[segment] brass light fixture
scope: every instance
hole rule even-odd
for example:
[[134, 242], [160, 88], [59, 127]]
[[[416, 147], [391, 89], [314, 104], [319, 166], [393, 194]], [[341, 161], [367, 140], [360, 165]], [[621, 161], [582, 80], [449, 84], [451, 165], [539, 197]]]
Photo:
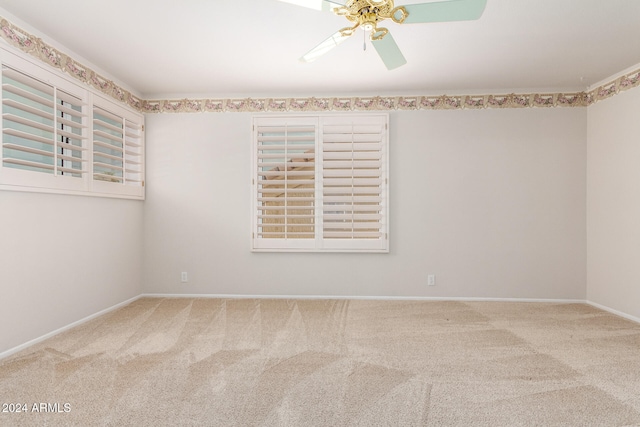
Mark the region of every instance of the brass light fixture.
[[404, 6], [394, 7], [394, 0], [349, 0], [345, 6], [334, 9], [334, 14], [344, 17], [355, 24], [354, 26], [341, 29], [340, 32], [343, 36], [349, 36], [353, 34], [357, 28], [361, 27], [366, 31], [370, 31], [370, 40], [380, 40], [388, 34], [389, 30], [383, 27], [377, 27], [378, 23], [386, 19], [391, 19], [395, 22], [400, 24], [404, 22], [408, 14]]

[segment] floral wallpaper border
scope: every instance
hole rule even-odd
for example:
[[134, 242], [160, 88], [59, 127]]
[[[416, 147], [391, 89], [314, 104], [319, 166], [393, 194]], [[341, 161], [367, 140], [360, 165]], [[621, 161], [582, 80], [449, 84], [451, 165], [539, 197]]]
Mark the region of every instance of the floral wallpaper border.
[[560, 93], [485, 95], [459, 95], [382, 97], [378, 96], [366, 97], [274, 98], [143, 100], [65, 54], [54, 48], [43, 41], [12, 24], [0, 16], [0, 36], [13, 46], [30, 55], [142, 113], [225, 112], [313, 112], [346, 111], [399, 110], [447, 110], [501, 108], [564, 107], [585, 107], [624, 91], [640, 86], [640, 69], [631, 72], [588, 92]]

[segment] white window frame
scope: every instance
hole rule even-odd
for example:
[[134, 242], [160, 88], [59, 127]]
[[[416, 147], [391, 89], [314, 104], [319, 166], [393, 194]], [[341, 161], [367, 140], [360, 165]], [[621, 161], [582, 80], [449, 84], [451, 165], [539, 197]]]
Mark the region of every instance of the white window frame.
[[[82, 115], [82, 133], [77, 135], [81, 142], [82, 152], [81, 159], [82, 165], [75, 177], [60, 173], [57, 166], [52, 173], [45, 173], [5, 162], [5, 144], [9, 144], [9, 138], [3, 129], [0, 147], [0, 190], [52, 193], [145, 200], [144, 175], [144, 116], [127, 106], [110, 99], [86, 86], [78, 84], [60, 72], [35, 62], [29, 57], [21, 53], [10, 51], [0, 46], [0, 61], [2, 68], [9, 68], [35, 81], [34, 85], [41, 83], [53, 87], [54, 94], [63, 92], [80, 100]], [[122, 119], [123, 125], [130, 124], [132, 129], [123, 140], [125, 147], [131, 140], [135, 146], [132, 159], [137, 157], [135, 174], [136, 180], [107, 182], [94, 179], [94, 140], [93, 111], [94, 105], [106, 110]], [[55, 143], [56, 150], [64, 150]], [[6, 114], [3, 101], [3, 115]], [[10, 159], [11, 155], [7, 155], [6, 159]], [[54, 159], [58, 158], [59, 151]]]
[[[251, 251], [256, 252], [336, 252], [389, 253], [389, 131], [388, 127], [389, 117], [387, 113], [362, 114], [282, 115], [258, 115], [253, 117], [252, 128], [252, 216]], [[315, 157], [306, 161], [314, 163], [314, 171], [305, 176], [293, 178], [308, 179], [313, 172], [314, 182], [313, 190], [313, 237], [305, 238], [286, 238], [284, 234], [275, 238], [266, 237], [260, 215], [265, 214], [264, 205], [265, 186], [260, 184], [264, 174], [260, 152], [259, 129], [266, 129], [270, 126], [279, 127], [314, 126]], [[330, 197], [332, 180], [326, 176], [331, 160], [322, 147], [328, 147], [329, 134], [324, 135], [329, 126], [337, 126], [374, 127], [379, 128], [379, 149], [378, 174], [374, 177], [379, 188], [374, 191], [379, 192], [374, 205], [377, 214], [364, 213], [368, 217], [373, 217], [375, 232], [364, 230], [359, 233], [353, 231], [353, 236], [343, 238], [337, 229], [338, 234], [328, 237], [329, 225], [325, 233], [325, 218], [345, 216], [344, 212], [329, 213], [325, 203]], [[301, 162], [289, 156], [287, 162]], [[357, 221], [353, 220], [351, 229], [357, 228]], [[350, 172], [354, 175], [347, 179], [357, 178], [357, 172]], [[352, 207], [350, 211], [353, 214], [357, 207]], [[299, 233], [293, 231], [289, 231], [294, 235]], [[365, 232], [370, 234], [365, 238]]]

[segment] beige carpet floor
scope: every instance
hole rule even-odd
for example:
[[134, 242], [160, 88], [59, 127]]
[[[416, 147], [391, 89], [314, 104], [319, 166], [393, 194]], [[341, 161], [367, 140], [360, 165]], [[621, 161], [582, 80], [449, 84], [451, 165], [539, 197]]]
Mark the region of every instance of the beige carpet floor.
[[9, 404], [26, 404], [27, 412], [0, 412], [0, 426], [81, 426], [453, 426], [640, 426], [640, 325], [583, 304], [329, 300], [180, 299], [144, 298], [0, 361], [0, 403], [9, 411]]

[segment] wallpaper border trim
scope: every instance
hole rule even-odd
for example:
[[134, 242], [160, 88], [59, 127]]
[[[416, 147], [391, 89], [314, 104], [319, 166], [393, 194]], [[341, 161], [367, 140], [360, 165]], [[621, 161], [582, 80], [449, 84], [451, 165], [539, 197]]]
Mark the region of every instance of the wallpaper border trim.
[[143, 100], [93, 70], [11, 23], [0, 16], [0, 36], [10, 44], [37, 59], [55, 68], [142, 113], [231, 112], [314, 112], [347, 111], [424, 110], [449, 110], [503, 108], [564, 107], [586, 107], [624, 91], [640, 86], [640, 68], [587, 92], [557, 93], [546, 93], [475, 95], [401, 96], [277, 98]]

